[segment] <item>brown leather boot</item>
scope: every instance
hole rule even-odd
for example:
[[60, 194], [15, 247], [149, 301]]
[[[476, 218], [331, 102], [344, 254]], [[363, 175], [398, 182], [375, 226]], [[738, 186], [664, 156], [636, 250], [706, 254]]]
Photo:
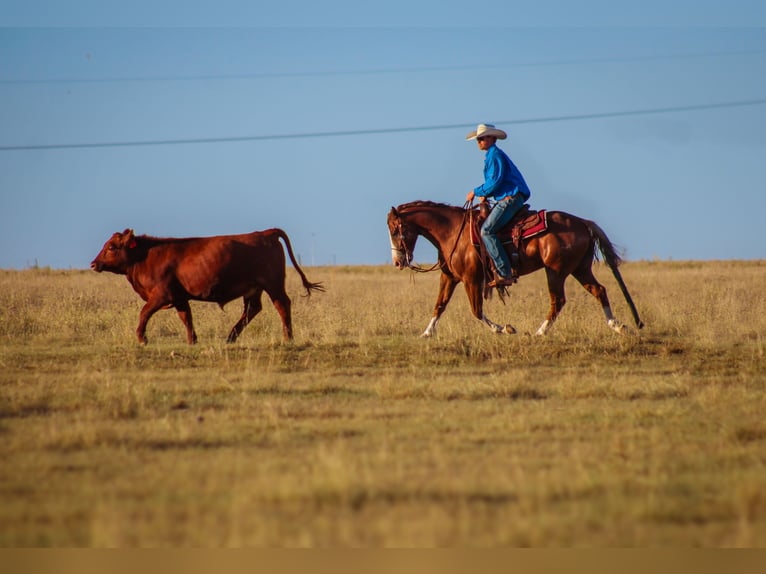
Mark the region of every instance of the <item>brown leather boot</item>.
[[504, 287], [511, 286], [517, 282], [517, 277], [504, 277], [496, 273], [494, 279], [487, 284], [489, 288]]

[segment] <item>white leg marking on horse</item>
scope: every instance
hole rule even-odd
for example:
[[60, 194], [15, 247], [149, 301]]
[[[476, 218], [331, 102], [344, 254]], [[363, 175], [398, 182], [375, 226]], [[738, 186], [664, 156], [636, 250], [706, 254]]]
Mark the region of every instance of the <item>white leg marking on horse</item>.
[[426, 338], [431, 337], [436, 335], [436, 328], [438, 321], [438, 317], [432, 317], [428, 325], [425, 330], [420, 337]]
[[611, 309], [609, 306], [603, 307], [604, 312], [607, 322], [608, 327], [618, 333], [622, 333], [627, 329], [624, 325], [615, 319]]
[[607, 323], [610, 328], [616, 332], [622, 334], [626, 329], [625, 325], [624, 325], [615, 319], [610, 319]]
[[495, 323], [486, 317], [486, 315], [482, 314], [481, 321], [487, 325], [493, 332], [498, 333], [505, 333], [505, 328], [500, 325]]
[[551, 324], [549, 320], [545, 320], [541, 325], [535, 334], [535, 335], [542, 336], [546, 334], [550, 328]]

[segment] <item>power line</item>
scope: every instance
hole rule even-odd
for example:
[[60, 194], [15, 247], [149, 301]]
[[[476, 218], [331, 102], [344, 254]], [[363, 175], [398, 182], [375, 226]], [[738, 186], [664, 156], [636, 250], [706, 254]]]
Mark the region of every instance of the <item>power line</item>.
[[[0, 146], [0, 151], [21, 151], [102, 148], [173, 145], [232, 143], [289, 139], [335, 137], [433, 131], [475, 127], [475, 123], [437, 125], [353, 130], [347, 130], [242, 136], [198, 138], [89, 143], [43, 144]], [[494, 123], [501, 125], [513, 125], [585, 120], [697, 111], [762, 105], [766, 104], [766, 98], [760, 99], [646, 109], [544, 117], [506, 120], [498, 120]]]
[[215, 74], [164, 76], [143, 76], [100, 78], [68, 78], [0, 80], [0, 85], [72, 84], [119, 83], [143, 83], [169, 81], [185, 81], [240, 80], [343, 76], [409, 73], [421, 73], [463, 71], [482, 71], [514, 68], [559, 66], [589, 64], [601, 64], [635, 62], [646, 62], [676, 59], [690, 59], [765, 54], [765, 49], [750, 50], [670, 54], [647, 56], [593, 58], [581, 59], [545, 60], [534, 62], [520, 62], [495, 65], [474, 65], [428, 66], [423, 67], [317, 71], [313, 72], [267, 72], [244, 74]]

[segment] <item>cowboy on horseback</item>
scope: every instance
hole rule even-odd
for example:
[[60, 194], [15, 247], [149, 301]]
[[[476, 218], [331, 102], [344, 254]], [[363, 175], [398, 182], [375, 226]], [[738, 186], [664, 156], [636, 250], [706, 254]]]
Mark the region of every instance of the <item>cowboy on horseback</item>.
[[530, 196], [530, 191], [520, 171], [505, 153], [496, 146], [496, 140], [505, 140], [508, 134], [491, 124], [479, 124], [476, 130], [467, 135], [466, 141], [476, 139], [479, 149], [485, 152], [484, 174], [485, 182], [469, 192], [466, 199], [471, 203], [476, 196], [481, 203], [490, 198], [496, 203], [481, 228], [481, 236], [487, 251], [494, 263], [496, 271], [495, 278], [488, 283], [488, 287], [500, 287], [512, 285], [516, 280], [509, 258], [497, 234], [523, 206]]

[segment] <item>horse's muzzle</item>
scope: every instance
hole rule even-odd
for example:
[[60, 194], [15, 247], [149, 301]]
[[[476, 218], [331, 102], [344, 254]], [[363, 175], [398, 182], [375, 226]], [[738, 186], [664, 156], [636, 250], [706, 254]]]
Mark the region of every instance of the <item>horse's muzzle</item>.
[[397, 269], [402, 270], [406, 269], [410, 266], [409, 261], [406, 255], [400, 251], [394, 251], [392, 256], [392, 260], [393, 264]]

